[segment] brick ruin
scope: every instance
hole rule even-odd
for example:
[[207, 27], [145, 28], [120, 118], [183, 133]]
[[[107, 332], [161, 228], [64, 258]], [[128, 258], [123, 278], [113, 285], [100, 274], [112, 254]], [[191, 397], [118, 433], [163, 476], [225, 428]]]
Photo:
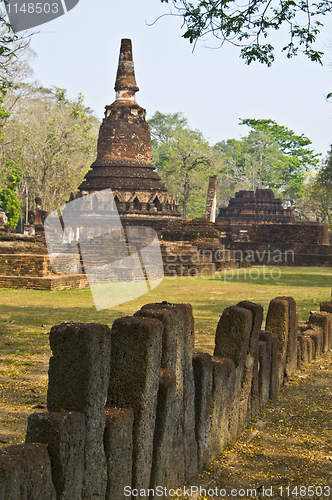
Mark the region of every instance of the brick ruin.
[[[230, 201], [228, 207], [220, 208], [216, 219], [217, 178], [211, 176], [208, 189], [205, 218], [181, 220], [175, 197], [168, 193], [151, 161], [151, 140], [149, 127], [145, 119], [146, 111], [135, 101], [135, 95], [138, 90], [135, 77], [131, 41], [124, 38], [121, 43], [120, 54], [115, 86], [116, 100], [110, 105], [106, 106], [105, 117], [100, 128], [96, 159], [76, 192], [71, 194], [69, 201], [82, 200], [87, 196], [111, 188], [114, 196], [114, 208], [120, 216], [123, 227], [134, 226], [143, 234], [146, 227], [152, 228], [157, 232], [164, 262], [165, 275], [203, 275], [228, 268], [244, 267], [259, 264], [332, 266], [332, 248], [328, 243], [328, 228], [319, 223], [303, 223], [296, 217], [294, 205], [284, 209], [280, 199], [275, 199], [272, 190], [240, 191]], [[70, 276], [52, 270], [45, 248], [41, 253], [38, 242], [44, 242], [44, 222], [46, 215], [37, 196], [35, 210], [29, 211], [29, 223], [24, 228], [26, 240], [22, 239], [22, 235], [10, 235], [11, 249], [7, 253], [10, 229], [5, 215], [0, 209], [0, 286], [19, 286], [45, 289], [80, 288], [87, 286], [84, 270], [74, 258], [69, 264]], [[23, 240], [30, 246], [37, 244], [35, 253], [24, 249]], [[84, 220], [89, 203], [86, 203], [79, 219]], [[272, 253], [278, 254], [273, 262], [270, 258]], [[73, 254], [78, 251], [73, 246]]]
[[329, 244], [328, 228], [321, 223], [313, 222], [302, 222], [296, 215], [293, 203], [284, 210], [281, 199], [275, 199], [273, 191], [269, 189], [258, 189], [254, 191], [240, 191], [236, 193], [234, 198], [230, 199], [228, 206], [220, 208], [217, 219], [229, 225], [232, 242], [230, 250], [233, 257], [250, 264], [286, 265], [295, 266], [332, 266], [332, 248]]
[[13, 234], [12, 233], [0, 235], [0, 287], [6, 288], [10, 287], [29, 288], [43, 290], [57, 290], [75, 288], [79, 289], [88, 287], [88, 282], [86, 276], [81, 273], [80, 262], [76, 258], [70, 259], [66, 256], [64, 262], [67, 274], [59, 273], [53, 270], [50, 261], [45, 242], [40, 236], [34, 235], [35, 236]]
[[230, 199], [227, 207], [223, 207], [219, 209], [218, 220], [226, 220], [230, 224], [246, 228], [250, 225], [255, 224], [270, 224], [268, 223], [291, 224], [299, 221], [295, 213], [295, 207], [292, 205], [284, 210], [281, 199], [275, 199], [272, 189], [258, 189], [255, 191], [249, 191], [241, 190], [235, 194], [235, 197]]
[[217, 187], [218, 185], [217, 176], [210, 176], [207, 194], [207, 195], [205, 218], [206, 219], [211, 222], [215, 222], [215, 218], [217, 205]]
[[217, 220], [223, 221], [230, 225], [232, 229], [232, 233], [234, 241], [251, 241], [251, 231], [253, 226], [269, 224], [294, 224], [301, 223], [295, 213], [295, 208], [292, 202], [291, 207], [283, 208], [282, 199], [275, 199], [272, 189], [258, 189], [255, 191], [249, 191], [241, 190], [235, 194], [235, 197], [230, 199], [227, 207], [220, 207], [218, 213]]
[[62, 323], [52, 328], [50, 334], [51, 356], [49, 366], [49, 381], [46, 412], [29, 415], [25, 444], [7, 447], [0, 455], [0, 500], [63, 500], [120, 500], [132, 493], [134, 498], [160, 498], [165, 500], [175, 495], [173, 490], [195, 479], [247, 425], [251, 417], [257, 416], [270, 400], [275, 401], [284, 382], [313, 359], [332, 349], [332, 302], [321, 302], [320, 312], [311, 312], [307, 323], [298, 323], [295, 300], [291, 297], [277, 297], [270, 302], [265, 326], [262, 331], [263, 308], [255, 303], [243, 301], [224, 310], [216, 327], [214, 355], [194, 351], [194, 321], [190, 304], [147, 304], [132, 316], [115, 320], [111, 329], [107, 325], [93, 324]]
[[[212, 224], [216, 197], [211, 200], [209, 219], [196, 219], [189, 221], [181, 219], [175, 196], [168, 193], [151, 161], [151, 140], [149, 127], [145, 119], [146, 111], [135, 101], [135, 94], [138, 90], [134, 70], [131, 41], [123, 38], [121, 44], [118, 68], [115, 85], [116, 99], [111, 105], [106, 106], [105, 117], [100, 128], [97, 149], [97, 158], [76, 192], [71, 194], [69, 201], [83, 200], [86, 195], [91, 195], [112, 188], [114, 200], [114, 209], [120, 216], [123, 227], [136, 226], [138, 231], [144, 236], [145, 227], [152, 228], [157, 232], [161, 245], [161, 249], [165, 264], [165, 274], [189, 275], [194, 267], [200, 272], [211, 273], [216, 267], [215, 259], [206, 258], [201, 254], [207, 247], [216, 248], [220, 245], [220, 239], [224, 242], [229, 242], [229, 233], [226, 226], [223, 222]], [[74, 255], [68, 265], [70, 276], [52, 270], [45, 245], [43, 222], [46, 216], [40, 205], [40, 198], [36, 197], [36, 209], [29, 212], [29, 223], [24, 226], [25, 238], [20, 235], [11, 235], [10, 242], [0, 235], [0, 252], [2, 256], [0, 267], [0, 286], [15, 286], [46, 289], [79, 288], [87, 286], [87, 281], [83, 271]], [[92, 216], [87, 212], [95, 210], [93, 200], [80, 205], [79, 219], [83, 221]], [[237, 263], [229, 258], [222, 266], [236, 267]], [[77, 246], [74, 241], [72, 253], [77, 255]], [[57, 252], [63, 252], [60, 239]], [[39, 242], [44, 242], [44, 249], [39, 248]], [[100, 241], [101, 249], [108, 242]], [[35, 255], [31, 247], [36, 249]]]
[[139, 89], [136, 83], [133, 60], [131, 39], [122, 39], [121, 44], [118, 68], [115, 86], [116, 100], [105, 108], [105, 117], [100, 128], [97, 149], [97, 158], [86, 175], [77, 192], [72, 194], [71, 200], [100, 190], [111, 188], [118, 212], [124, 218], [132, 219], [133, 216], [140, 215], [146, 219], [158, 217], [179, 217], [178, 207], [174, 195], [170, 195], [162, 182], [152, 163], [151, 154], [151, 139], [149, 126], [146, 121], [146, 110], [135, 101], [135, 94]]

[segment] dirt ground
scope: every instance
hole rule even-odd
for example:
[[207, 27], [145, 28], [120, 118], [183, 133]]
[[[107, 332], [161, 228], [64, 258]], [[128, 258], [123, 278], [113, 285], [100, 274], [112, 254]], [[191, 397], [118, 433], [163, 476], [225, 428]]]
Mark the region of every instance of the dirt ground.
[[[194, 486], [191, 496], [173, 497], [200, 499], [235, 498], [284, 499], [291, 498], [320, 499], [332, 497], [332, 353], [329, 352], [313, 362], [284, 385], [277, 403], [268, 405], [263, 413], [251, 421], [249, 426], [239, 438], [223, 452], [219, 459], [213, 463], [209, 471], [201, 475], [199, 480], [185, 487]], [[199, 491], [200, 486], [207, 491]]]
[[[332, 421], [332, 353], [330, 352], [313, 362], [305, 369], [297, 373], [292, 380], [288, 381], [282, 390], [277, 403], [269, 405], [259, 417], [251, 421], [249, 426], [242, 435], [223, 452], [218, 460], [192, 484], [184, 486], [194, 494], [175, 497], [183, 499], [252, 498], [267, 499], [304, 498], [319, 499], [332, 497]], [[48, 358], [44, 355], [33, 368], [19, 378], [1, 377], [0, 384], [0, 447], [24, 442], [27, 418], [30, 413], [46, 411], [46, 401]]]
[[49, 356], [41, 356], [35, 355], [29, 358], [33, 364], [33, 369], [25, 369], [25, 373], [18, 373], [17, 378], [6, 376], [0, 376], [0, 449], [13, 444], [19, 444], [24, 442], [25, 438], [28, 416], [34, 412], [41, 412], [46, 411], [46, 400], [48, 377], [48, 368]]

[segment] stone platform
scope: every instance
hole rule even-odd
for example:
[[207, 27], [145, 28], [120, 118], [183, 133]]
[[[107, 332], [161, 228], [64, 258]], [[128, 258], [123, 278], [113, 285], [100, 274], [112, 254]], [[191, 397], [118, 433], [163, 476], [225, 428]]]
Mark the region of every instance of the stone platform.
[[52, 268], [48, 254], [44, 238], [39, 236], [30, 236], [15, 234], [2, 234], [0, 237], [0, 287], [4, 288], [13, 287], [37, 289], [43, 290], [80, 289], [88, 287], [88, 282], [86, 276], [81, 273], [79, 255], [74, 255], [69, 259], [66, 255], [67, 273], [56, 273]]

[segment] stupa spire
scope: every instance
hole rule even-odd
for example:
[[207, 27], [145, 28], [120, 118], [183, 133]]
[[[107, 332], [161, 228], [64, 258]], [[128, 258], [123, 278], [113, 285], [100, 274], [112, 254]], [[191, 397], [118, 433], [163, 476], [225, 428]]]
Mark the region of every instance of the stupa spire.
[[139, 89], [136, 82], [135, 76], [133, 59], [132, 52], [132, 45], [130, 39], [122, 39], [121, 44], [118, 68], [115, 85], [116, 96], [116, 100], [128, 100], [135, 101], [135, 94]]

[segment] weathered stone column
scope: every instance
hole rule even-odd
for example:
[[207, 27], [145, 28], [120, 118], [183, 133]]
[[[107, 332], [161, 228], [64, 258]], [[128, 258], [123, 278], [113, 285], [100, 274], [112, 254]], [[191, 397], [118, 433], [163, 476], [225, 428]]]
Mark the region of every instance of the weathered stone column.
[[246, 356], [244, 370], [242, 378], [241, 401], [241, 406], [239, 416], [239, 429], [243, 429], [245, 426], [247, 418], [247, 412], [248, 402], [251, 390], [254, 361], [259, 352], [259, 344], [261, 328], [263, 317], [263, 309], [260, 305], [247, 301], [243, 301], [237, 304], [237, 307], [242, 307], [252, 312], [252, 326], [250, 334], [249, 344]]
[[58, 500], [70, 500], [74, 498], [82, 498], [83, 494], [85, 461], [85, 448], [86, 428], [85, 417], [83, 413], [73, 412], [63, 412], [59, 413], [37, 413], [31, 414], [28, 418], [28, 424], [26, 438], [26, 443], [42, 443], [47, 444], [47, 448], [52, 464], [52, 478], [56, 491]]
[[106, 425], [104, 437], [104, 444], [106, 456], [108, 477], [105, 500], [122, 500], [125, 498], [124, 493], [126, 486], [131, 488], [132, 479], [133, 431], [133, 426], [134, 416], [132, 408], [116, 408], [106, 407], [105, 416], [106, 414]]
[[234, 363], [235, 367], [235, 380], [234, 397], [230, 419], [230, 425], [229, 430], [231, 439], [237, 436], [242, 430], [242, 416], [239, 412], [243, 410], [242, 399], [243, 376], [244, 374], [253, 322], [253, 315], [250, 310], [242, 307], [232, 306], [224, 310], [218, 324], [216, 332], [214, 356], [230, 358]]
[[286, 362], [287, 347], [289, 327], [289, 303], [286, 299], [276, 298], [271, 300], [268, 310], [266, 322], [266, 329], [277, 335], [278, 339], [278, 349], [279, 353], [278, 368], [278, 393], [284, 382]]
[[260, 412], [264, 409], [269, 399], [270, 383], [270, 367], [268, 357], [267, 346], [264, 341], [259, 341], [259, 370], [258, 374], [259, 386], [259, 390]]
[[259, 414], [260, 410], [260, 404], [259, 381], [259, 360], [257, 356], [254, 362], [254, 364], [252, 383], [248, 406], [247, 416], [248, 420], [253, 417]]
[[308, 335], [304, 335], [306, 339], [307, 345], [308, 358], [308, 362], [311, 362], [315, 357], [315, 343], [313, 339]]
[[313, 354], [313, 358], [314, 358], [321, 355], [323, 351], [323, 329], [319, 326], [314, 325], [312, 324], [308, 324], [309, 328], [305, 331], [305, 334], [310, 336], [310, 337], [313, 341], [313, 347], [314, 345]]
[[320, 305], [320, 311], [324, 311], [330, 313], [332, 313], [332, 301], [329, 301], [325, 302], [321, 302]]
[[278, 397], [279, 392], [278, 391], [278, 339], [277, 335], [265, 330], [260, 332], [260, 340], [266, 343], [268, 368], [270, 373], [270, 382], [269, 399], [276, 400]]
[[227, 358], [221, 358], [214, 356], [212, 357], [213, 375], [213, 384], [211, 406], [210, 410], [211, 418], [211, 424], [209, 454], [209, 461], [215, 460], [227, 444], [229, 438], [230, 416], [232, 419], [232, 407], [234, 399], [234, 391], [236, 380], [236, 372], [234, 364], [232, 360]]
[[298, 341], [300, 345], [301, 361], [301, 367], [303, 367], [307, 366], [309, 361], [308, 358], [308, 346], [307, 337], [303, 334], [299, 334], [298, 337]]
[[[158, 401], [156, 413], [156, 419], [153, 448], [153, 456], [151, 473], [150, 488], [153, 489], [162, 486], [168, 490], [175, 487], [183, 476], [183, 471], [176, 470], [173, 465], [173, 452], [172, 445], [174, 437], [177, 433], [176, 424], [172, 417], [175, 404], [176, 378], [174, 373], [168, 370], [160, 369], [160, 380], [158, 394]], [[158, 494], [158, 498], [165, 500], [169, 498], [169, 495], [165, 495]]]
[[51, 461], [45, 444], [23, 444], [21, 445], [16, 445], [5, 448], [4, 454], [0, 454], [0, 500], [25, 500], [29, 499], [38, 500], [56, 500], [56, 494], [52, 479]]
[[120, 408], [133, 408], [134, 414], [133, 437], [133, 462], [132, 485], [133, 489], [149, 489], [153, 454], [153, 444], [161, 362], [163, 324], [155, 319], [136, 317], [126, 317], [115, 320], [112, 329], [112, 353], [107, 405]]
[[217, 190], [218, 184], [217, 177], [216, 175], [214, 176], [210, 176], [209, 178], [209, 182], [207, 194], [206, 206], [205, 215], [205, 219], [209, 221], [214, 223], [215, 221], [216, 216], [217, 198]]
[[206, 353], [198, 352], [200, 353], [194, 353], [193, 362], [195, 386], [195, 413], [196, 419], [195, 428], [195, 432], [197, 444], [198, 464], [198, 472], [202, 472], [209, 464], [210, 460], [211, 432], [211, 421], [210, 410], [212, 398], [213, 368], [211, 356]]
[[287, 301], [289, 305], [288, 312], [289, 316], [288, 331], [287, 347], [286, 360], [285, 373], [288, 378], [293, 376], [297, 369], [297, 341], [298, 323], [298, 319], [296, 311], [296, 302], [292, 297], [288, 297], [278, 297]]
[[163, 339], [162, 368], [172, 371], [175, 375], [176, 385], [174, 411], [172, 417], [174, 421], [173, 428], [177, 430], [173, 437], [173, 466], [176, 476], [180, 478], [183, 469], [183, 480], [177, 485], [180, 486], [184, 481], [193, 479], [197, 474], [197, 445], [195, 437], [195, 392], [193, 368], [194, 328], [194, 322], [191, 304], [171, 304], [165, 302], [158, 304], [150, 304], [146, 305], [134, 315], [155, 318], [163, 322]]
[[47, 397], [48, 411], [53, 412], [72, 411], [84, 413], [86, 429], [84, 476], [83, 500], [96, 500], [100, 498], [105, 498], [107, 481], [107, 469], [103, 441], [105, 426], [105, 413], [104, 408], [109, 380], [110, 368], [111, 333], [108, 326], [98, 324], [62, 323], [52, 328], [50, 334], [50, 343], [53, 354], [50, 359], [49, 372], [49, 381]]
[[324, 310], [319, 313], [315, 312], [310, 314], [309, 320], [309, 324], [313, 324], [313, 325], [321, 327], [323, 331], [323, 344], [322, 348], [324, 353], [328, 351], [328, 350], [332, 344], [332, 315]]

